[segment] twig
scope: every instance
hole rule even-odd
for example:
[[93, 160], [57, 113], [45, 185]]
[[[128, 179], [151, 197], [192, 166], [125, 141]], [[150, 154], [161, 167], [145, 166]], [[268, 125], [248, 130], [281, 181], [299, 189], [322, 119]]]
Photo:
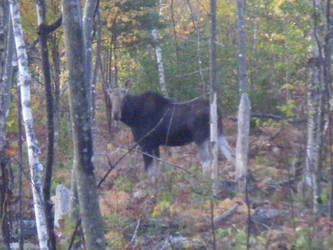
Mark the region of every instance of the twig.
[[214, 216], [214, 203], [212, 199], [210, 200], [211, 216], [211, 225], [213, 245], [213, 250], [216, 250], [216, 234], [215, 229], [216, 229], [215, 225]]
[[[194, 174], [190, 171], [178, 165], [163, 159], [150, 154], [142, 151], [143, 150], [137, 149], [133, 149], [132, 151], [138, 152], [150, 157], [153, 158], [153, 159], [158, 161], [169, 165], [173, 167], [181, 170], [192, 176], [194, 176]], [[133, 148], [128, 149], [130, 150]], [[121, 148], [123, 147], [121, 146], [120, 146]]]
[[137, 222], [137, 224], [135, 230], [131, 239], [130, 243], [133, 245], [134, 240], [135, 241], [138, 231], [139, 228], [141, 223], [141, 218], [139, 218]]
[[245, 189], [245, 200], [247, 207], [247, 241], [246, 243], [247, 249], [250, 249], [250, 239], [251, 233], [250, 229], [251, 225], [251, 216], [250, 205], [249, 198], [248, 181], [248, 174], [247, 177]]

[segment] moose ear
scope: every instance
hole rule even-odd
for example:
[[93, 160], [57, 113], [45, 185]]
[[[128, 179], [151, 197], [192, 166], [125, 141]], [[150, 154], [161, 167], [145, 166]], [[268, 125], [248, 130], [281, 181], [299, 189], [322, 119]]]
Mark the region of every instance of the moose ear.
[[133, 83], [130, 79], [129, 79], [125, 81], [124, 86], [128, 91], [131, 87], [132, 87]]

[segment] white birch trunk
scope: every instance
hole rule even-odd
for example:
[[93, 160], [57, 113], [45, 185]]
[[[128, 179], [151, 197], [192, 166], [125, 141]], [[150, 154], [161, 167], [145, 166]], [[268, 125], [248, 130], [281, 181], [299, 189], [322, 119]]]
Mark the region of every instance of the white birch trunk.
[[164, 68], [162, 52], [162, 50], [158, 43], [159, 43], [158, 34], [157, 30], [154, 27], [151, 32], [154, 44], [155, 44], [155, 52], [158, 70], [159, 76], [159, 82], [161, 89], [162, 93], [167, 97], [168, 97], [168, 93], [166, 85], [165, 75]]
[[19, 77], [19, 85], [21, 93], [22, 113], [25, 131], [31, 177], [33, 199], [34, 205], [34, 209], [36, 220], [37, 231], [40, 249], [48, 249], [48, 238], [45, 213], [44, 207], [45, 205], [43, 197], [41, 175], [43, 167], [38, 158], [40, 151], [34, 130], [33, 119], [31, 105], [31, 94], [30, 92], [31, 78], [28, 67], [27, 55], [23, 38], [23, 34], [20, 13], [18, 3], [16, 0], [9, 0], [10, 6], [10, 11], [12, 19], [14, 37], [18, 61]]
[[217, 95], [216, 91], [215, 91], [211, 93], [210, 112], [210, 136], [211, 154], [212, 158], [211, 165], [211, 177], [213, 181], [213, 193], [215, 193], [219, 190], [216, 190], [216, 184], [218, 177], [218, 126], [217, 99]]
[[304, 191], [312, 193], [313, 204], [313, 208], [314, 212], [318, 212], [318, 202], [320, 195], [319, 178], [320, 150], [322, 142], [321, 136], [322, 98], [322, 92], [321, 85], [322, 79], [321, 62], [316, 58], [311, 62], [310, 62], [308, 90], [308, 98], [307, 102], [308, 108], [307, 136], [306, 161], [305, 171], [303, 179]]
[[238, 185], [238, 191], [245, 193], [246, 187], [247, 166], [248, 162], [248, 148], [249, 142], [250, 114], [250, 110], [251, 104], [247, 93], [243, 93], [240, 101], [238, 113], [238, 132], [236, 148], [236, 174], [235, 174]]
[[250, 116], [251, 106], [248, 94], [247, 68], [246, 53], [246, 40], [245, 17], [245, 0], [237, 0], [238, 16], [239, 45], [239, 56], [238, 54], [239, 62], [239, 90], [241, 97], [239, 106], [238, 117], [238, 130], [236, 150], [236, 179], [238, 186], [238, 191], [244, 193], [246, 192], [247, 179], [248, 157], [249, 138]]
[[317, 43], [320, 36], [319, 19], [321, 18], [320, 14], [322, 9], [322, 1], [318, 0], [313, 0], [313, 32], [312, 39], [315, 44], [310, 50], [311, 58], [308, 63], [309, 71], [308, 88], [307, 92], [308, 96], [307, 103], [308, 110], [307, 133], [306, 161], [305, 168], [305, 172], [303, 176], [303, 190], [306, 197], [312, 196], [313, 211], [318, 212], [319, 199], [321, 191], [320, 188], [320, 153], [322, 145], [322, 136], [323, 130], [321, 132], [322, 118], [324, 79], [324, 67], [320, 44]]
[[211, 24], [210, 51], [210, 137], [211, 155], [212, 159], [211, 162], [210, 171], [211, 177], [213, 181], [212, 190], [213, 194], [216, 194], [218, 190], [217, 191], [218, 168], [218, 123], [217, 100], [217, 76], [216, 72], [217, 70], [216, 59], [217, 55], [216, 50], [216, 0], [210, 0], [211, 16], [211, 21], [210, 19]]

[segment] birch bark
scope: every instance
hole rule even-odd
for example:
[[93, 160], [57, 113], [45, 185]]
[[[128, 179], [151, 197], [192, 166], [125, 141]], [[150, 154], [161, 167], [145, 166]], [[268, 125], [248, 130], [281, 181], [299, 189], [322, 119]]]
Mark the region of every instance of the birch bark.
[[303, 183], [305, 193], [312, 193], [313, 208], [314, 212], [318, 212], [319, 199], [320, 195], [320, 184], [319, 186], [320, 178], [319, 170], [320, 158], [320, 152], [322, 141], [321, 135], [322, 105], [322, 91], [321, 87], [322, 83], [322, 63], [320, 58], [312, 58], [309, 62], [309, 71], [308, 94], [308, 98], [307, 102], [308, 110], [307, 133], [306, 161]]
[[[155, 53], [157, 65], [159, 77], [159, 84], [162, 92], [164, 96], [168, 97], [167, 84], [166, 85], [165, 74], [164, 70], [163, 57], [162, 50], [159, 44], [159, 37], [157, 29], [154, 27], [151, 32], [152, 36], [152, 38], [155, 50]], [[159, 0], [157, 4], [158, 4], [158, 14], [160, 17], [161, 13], [161, 6], [160, 8], [161, 1]]]
[[36, 220], [37, 232], [40, 249], [48, 249], [48, 239], [45, 211], [45, 204], [42, 189], [41, 172], [43, 167], [39, 160], [40, 148], [39, 150], [38, 142], [35, 135], [31, 104], [31, 99], [30, 86], [32, 82], [28, 67], [28, 63], [26, 50], [23, 35], [19, 6], [17, 0], [9, 0], [15, 44], [18, 61], [19, 79], [19, 85], [21, 93], [22, 113], [25, 131], [31, 179], [34, 209]]
[[217, 110], [217, 77], [216, 73], [217, 69], [216, 60], [217, 55], [216, 54], [216, 0], [211, 0], [210, 3], [211, 12], [210, 23], [211, 34], [210, 35], [210, 140], [212, 161], [211, 162], [211, 177], [213, 181], [213, 193], [217, 192], [215, 183], [216, 184], [218, 176], [218, 130], [217, 123], [218, 125]]
[[323, 104], [324, 80], [324, 72], [325, 72], [323, 55], [322, 50], [322, 46], [320, 40], [321, 35], [320, 20], [322, 6], [322, 2], [319, 0], [313, 0], [313, 30], [312, 39], [315, 45], [310, 50], [311, 57], [308, 63], [308, 71], [309, 75], [308, 79], [307, 102], [308, 113], [307, 124], [307, 139], [306, 156], [305, 171], [303, 177], [302, 186], [304, 194], [306, 198], [311, 197], [314, 213], [318, 212], [321, 191], [320, 182], [320, 177], [321, 173], [320, 168], [320, 157], [322, 146], [322, 132], [323, 134], [322, 126]]
[[161, 90], [164, 96], [168, 97], [167, 85], [166, 84], [164, 68], [163, 60], [163, 56], [161, 47], [159, 45], [158, 33], [156, 28], [153, 28], [151, 32], [153, 40], [155, 47], [155, 52], [157, 65], [158, 69], [159, 77], [159, 82]]
[[238, 129], [236, 149], [236, 178], [238, 185], [238, 191], [244, 193], [246, 192], [247, 178], [247, 173], [249, 138], [250, 116], [251, 105], [250, 100], [247, 93], [248, 91], [247, 70], [246, 53], [246, 40], [245, 17], [245, 0], [237, 0], [238, 14], [238, 21], [239, 43], [239, 56], [238, 54], [239, 62], [239, 90], [241, 97], [239, 106], [238, 117]]

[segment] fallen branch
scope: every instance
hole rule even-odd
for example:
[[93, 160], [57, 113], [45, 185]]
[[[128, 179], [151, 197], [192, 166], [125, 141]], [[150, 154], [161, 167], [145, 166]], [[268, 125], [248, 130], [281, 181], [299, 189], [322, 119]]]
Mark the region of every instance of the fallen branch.
[[242, 203], [238, 202], [231, 208], [231, 209], [218, 216], [214, 218], [214, 223], [216, 227], [221, 226], [221, 224], [225, 222], [232, 216], [237, 212], [238, 207], [242, 205]]
[[[239, 202], [237, 202], [232, 208], [220, 215], [214, 218], [213, 223], [214, 221], [215, 228], [217, 228], [219, 227], [228, 220], [237, 212], [238, 208], [239, 207], [243, 204]], [[198, 225], [198, 226], [197, 230], [194, 231], [199, 232], [205, 232], [211, 229], [211, 222], [209, 221], [210, 222], [206, 222], [202, 225], [203, 224]]]

